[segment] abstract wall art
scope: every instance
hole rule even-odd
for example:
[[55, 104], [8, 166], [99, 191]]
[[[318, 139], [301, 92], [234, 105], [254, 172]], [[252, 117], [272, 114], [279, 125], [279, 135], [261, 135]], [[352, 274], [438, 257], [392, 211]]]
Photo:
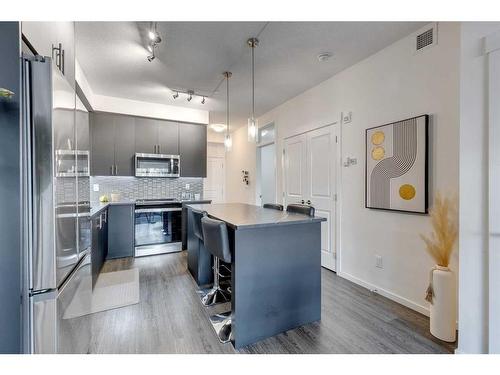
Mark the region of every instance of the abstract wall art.
[[366, 208], [389, 210], [427, 214], [428, 210], [428, 134], [429, 115], [423, 115], [416, 117], [367, 129], [366, 134], [366, 170], [365, 203]]

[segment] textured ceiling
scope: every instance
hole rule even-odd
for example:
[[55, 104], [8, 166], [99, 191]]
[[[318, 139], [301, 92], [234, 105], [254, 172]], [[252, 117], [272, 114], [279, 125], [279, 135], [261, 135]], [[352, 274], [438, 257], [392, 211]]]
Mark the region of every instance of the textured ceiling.
[[[157, 58], [151, 62], [147, 61], [148, 32], [151, 28], [151, 22], [77, 22], [76, 54], [94, 92], [98, 94], [210, 110], [210, 123], [225, 122], [225, 85], [222, 81], [222, 73], [227, 70], [233, 73], [230, 83], [231, 126], [236, 127], [244, 125], [251, 109], [251, 54], [246, 42], [249, 37], [258, 36], [261, 44], [255, 50], [256, 83], [256, 114], [260, 115], [396, 41], [422, 27], [425, 23], [415, 22], [180, 22], [159, 22], [157, 28], [163, 40], [157, 50]], [[182, 95], [176, 101], [171, 97], [174, 89], [186, 90], [191, 89], [208, 96], [205, 106], [196, 97], [189, 104]], [[325, 62], [318, 62], [317, 55], [325, 51], [333, 53], [333, 57]]]

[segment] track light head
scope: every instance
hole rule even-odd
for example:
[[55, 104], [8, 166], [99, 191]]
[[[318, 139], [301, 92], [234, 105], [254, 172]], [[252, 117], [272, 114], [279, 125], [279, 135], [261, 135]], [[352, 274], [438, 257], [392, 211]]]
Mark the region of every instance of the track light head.
[[148, 56], [147, 58], [149, 62], [152, 62], [155, 58], [154, 52], [153, 54]]
[[187, 92], [188, 96], [187, 100], [189, 103], [192, 99], [194, 92], [193, 90], [188, 90]]
[[201, 102], [201, 104], [205, 104], [205, 98], [203, 95]]
[[156, 31], [149, 31], [149, 34], [148, 34], [151, 41], [156, 44], [161, 42], [161, 38], [158, 32]]
[[179, 97], [179, 93], [177, 92], [176, 91], [173, 95], [173, 99], [177, 99]]

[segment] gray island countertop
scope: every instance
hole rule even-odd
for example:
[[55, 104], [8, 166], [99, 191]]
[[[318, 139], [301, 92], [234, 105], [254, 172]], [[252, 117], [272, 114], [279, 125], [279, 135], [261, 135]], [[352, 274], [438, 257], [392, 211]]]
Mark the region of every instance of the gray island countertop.
[[235, 229], [240, 229], [262, 227], [272, 225], [288, 225], [309, 223], [327, 221], [322, 217], [310, 217], [302, 214], [290, 213], [248, 204], [240, 203], [221, 203], [219, 204], [189, 204], [188, 206], [196, 210], [206, 211], [210, 217], [226, 222], [227, 225]]

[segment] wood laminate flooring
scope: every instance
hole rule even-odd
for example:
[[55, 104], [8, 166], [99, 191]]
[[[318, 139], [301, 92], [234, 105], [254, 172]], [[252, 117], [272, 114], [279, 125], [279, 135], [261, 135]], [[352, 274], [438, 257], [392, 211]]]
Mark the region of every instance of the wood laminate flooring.
[[102, 273], [138, 267], [140, 275], [140, 300], [138, 304], [94, 314], [91, 353], [304, 353], [453, 353], [456, 344], [445, 343], [429, 335], [429, 318], [337, 276], [334, 272], [322, 268], [322, 320], [317, 322], [286, 332], [236, 351], [231, 344], [220, 344], [208, 320], [208, 316], [229, 306], [224, 306], [208, 309], [202, 306], [196, 293], [197, 287], [187, 270], [185, 252], [137, 258], [125, 258], [105, 262]]

